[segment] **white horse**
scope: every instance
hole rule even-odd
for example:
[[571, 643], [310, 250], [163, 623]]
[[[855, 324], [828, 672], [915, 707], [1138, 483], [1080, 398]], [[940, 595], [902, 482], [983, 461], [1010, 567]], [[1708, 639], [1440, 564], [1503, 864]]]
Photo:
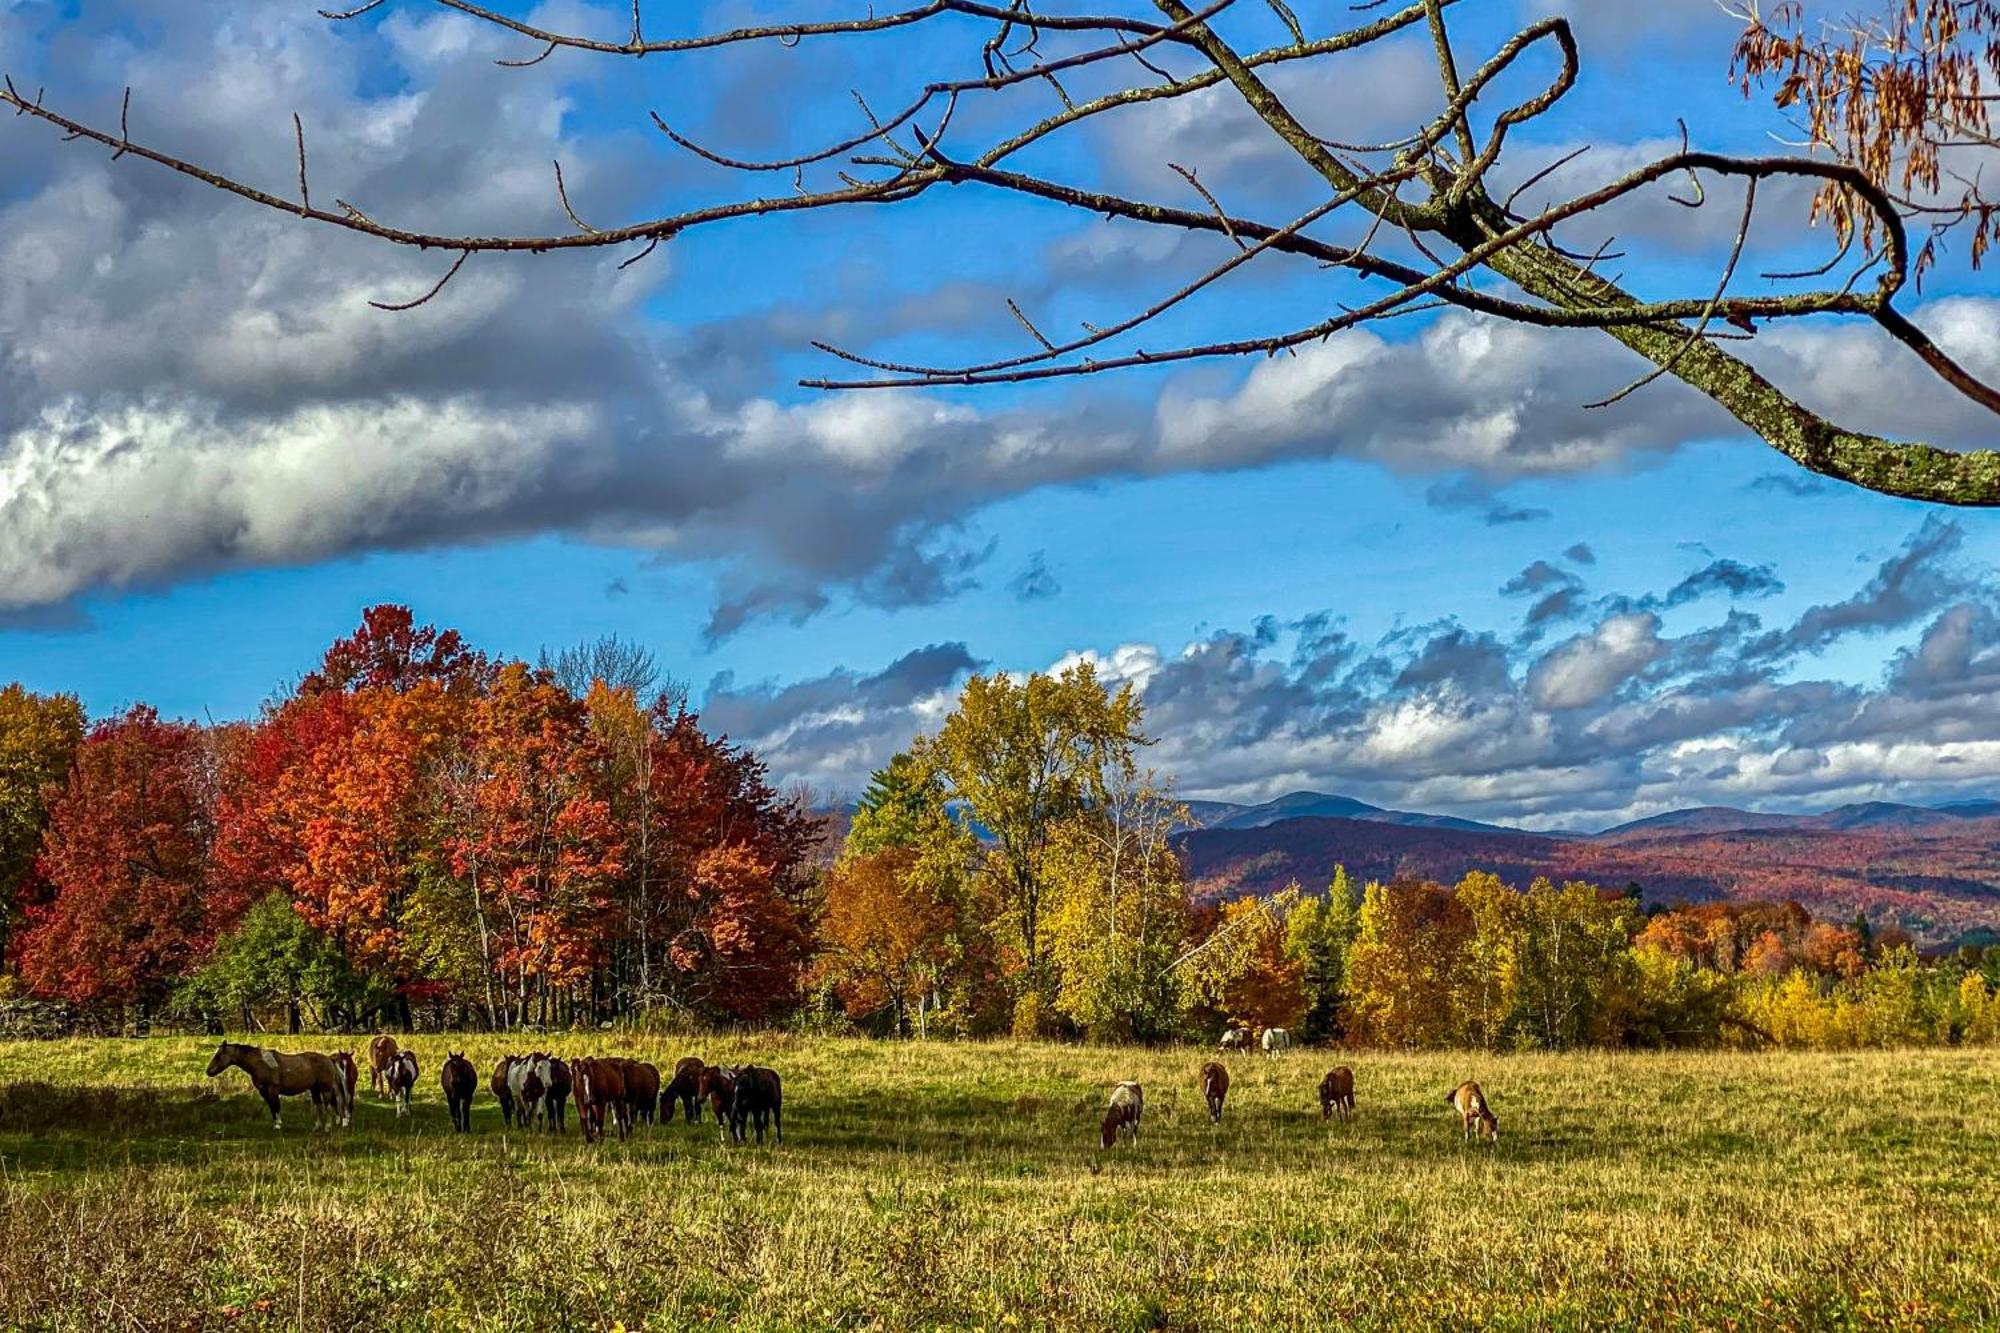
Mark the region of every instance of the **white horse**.
[[1288, 1030], [1284, 1028], [1270, 1028], [1265, 1030], [1262, 1036], [1262, 1049], [1266, 1055], [1274, 1055], [1291, 1047], [1292, 1041]]

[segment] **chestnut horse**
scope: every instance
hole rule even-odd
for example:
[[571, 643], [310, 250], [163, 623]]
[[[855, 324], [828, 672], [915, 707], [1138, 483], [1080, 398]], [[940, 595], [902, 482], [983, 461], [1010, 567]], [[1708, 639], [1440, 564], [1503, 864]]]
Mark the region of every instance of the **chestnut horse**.
[[660, 1070], [651, 1063], [626, 1059], [620, 1059], [626, 1085], [626, 1100], [634, 1121], [651, 1126], [656, 1123], [661, 1087]]
[[631, 1111], [625, 1088], [623, 1060], [587, 1058], [571, 1062], [573, 1088], [580, 1127], [586, 1142], [599, 1142], [603, 1137], [607, 1110], [621, 1140], [629, 1135], [631, 1127]]
[[369, 1045], [370, 1077], [371, 1092], [379, 1094], [386, 1090], [388, 1070], [400, 1049], [394, 1038], [386, 1034], [374, 1036]]
[[351, 1122], [346, 1080], [331, 1058], [321, 1053], [286, 1053], [251, 1045], [222, 1041], [208, 1067], [208, 1077], [216, 1077], [232, 1066], [243, 1069], [271, 1112], [273, 1129], [282, 1129], [280, 1097], [310, 1094], [314, 1103], [316, 1128]]
[[679, 1102], [687, 1123], [698, 1123], [700, 1116], [700, 1081], [705, 1065], [698, 1057], [686, 1057], [676, 1063], [672, 1079], [663, 1090], [663, 1113], [670, 1121], [674, 1102]]
[[1211, 1061], [1203, 1064], [1200, 1073], [1200, 1084], [1213, 1123], [1219, 1123], [1223, 1114], [1224, 1104], [1230, 1084], [1230, 1077], [1226, 1068], [1220, 1063]]
[[758, 1144], [763, 1144], [767, 1122], [773, 1125], [777, 1142], [782, 1144], [782, 1086], [780, 1075], [773, 1069], [752, 1064], [738, 1070], [731, 1102], [731, 1122], [734, 1139], [739, 1143], [745, 1141], [745, 1124], [753, 1124]]
[[1460, 1116], [1465, 1138], [1485, 1137], [1498, 1144], [1498, 1122], [1487, 1103], [1480, 1085], [1474, 1081], [1466, 1081], [1446, 1095], [1445, 1100]]
[[477, 1070], [461, 1052], [451, 1052], [441, 1068], [440, 1075], [441, 1085], [455, 1131], [461, 1133], [469, 1132], [471, 1107], [478, 1083]]
[[1354, 1082], [1352, 1070], [1346, 1066], [1338, 1066], [1328, 1071], [1319, 1087], [1319, 1097], [1323, 1118], [1330, 1118], [1337, 1109], [1344, 1120], [1354, 1113]]

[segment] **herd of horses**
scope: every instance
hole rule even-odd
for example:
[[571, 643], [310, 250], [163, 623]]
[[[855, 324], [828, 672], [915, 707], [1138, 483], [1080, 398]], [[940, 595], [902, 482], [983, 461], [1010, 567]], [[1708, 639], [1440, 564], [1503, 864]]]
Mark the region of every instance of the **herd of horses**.
[[[564, 1132], [571, 1103], [585, 1142], [603, 1141], [608, 1126], [624, 1141], [637, 1125], [672, 1119], [677, 1107], [689, 1124], [699, 1123], [705, 1105], [727, 1141], [764, 1143], [767, 1127], [782, 1144], [782, 1080], [776, 1070], [760, 1065], [712, 1065], [692, 1056], [680, 1059], [666, 1083], [654, 1064], [622, 1057], [561, 1059], [540, 1051], [500, 1058], [488, 1083], [508, 1128]], [[271, 1112], [273, 1128], [282, 1128], [281, 1098], [310, 1094], [318, 1128], [350, 1124], [359, 1071], [351, 1053], [289, 1053], [224, 1041], [206, 1069], [212, 1078], [232, 1067], [243, 1069]], [[389, 1096], [399, 1119], [411, 1112], [411, 1096], [421, 1072], [416, 1054], [385, 1034], [373, 1037], [368, 1049], [371, 1091]], [[1137, 1145], [1145, 1098], [1139, 1082], [1123, 1081], [1114, 1088], [1100, 1127], [1100, 1147], [1110, 1150], [1122, 1137]], [[440, 1071], [440, 1083], [455, 1132], [468, 1133], [479, 1074], [462, 1052], [450, 1052]], [[1499, 1141], [1498, 1121], [1477, 1081], [1465, 1081], [1444, 1096], [1458, 1116], [1465, 1137]], [[1317, 1087], [1321, 1118], [1350, 1118], [1355, 1114], [1354, 1073], [1345, 1064], [1328, 1070]], [[1197, 1080], [1212, 1123], [1221, 1123], [1231, 1081], [1227, 1065], [1211, 1060], [1201, 1066]], [[1290, 1048], [1292, 1040], [1284, 1028], [1265, 1029], [1257, 1043], [1246, 1028], [1230, 1028], [1219, 1043], [1225, 1052], [1261, 1048], [1270, 1056]]]
[[[625, 1140], [636, 1126], [671, 1118], [677, 1105], [689, 1124], [700, 1123], [703, 1106], [709, 1107], [721, 1134], [732, 1142], [764, 1141], [768, 1130], [782, 1143], [782, 1079], [775, 1069], [757, 1065], [711, 1065], [694, 1056], [680, 1060], [666, 1085], [654, 1064], [622, 1057], [561, 1059], [540, 1051], [502, 1056], [492, 1071], [489, 1085], [507, 1127], [564, 1132], [570, 1106], [586, 1142], [601, 1141], [609, 1130]], [[281, 1098], [305, 1095], [314, 1103], [316, 1128], [349, 1125], [360, 1074], [352, 1053], [291, 1053], [226, 1041], [220, 1044], [206, 1071], [213, 1078], [233, 1067], [244, 1070], [271, 1113], [273, 1128], [282, 1128]], [[385, 1033], [372, 1038], [368, 1050], [370, 1090], [390, 1098], [399, 1119], [410, 1113], [421, 1066], [416, 1054]], [[472, 1104], [479, 1088], [479, 1073], [462, 1052], [451, 1052], [440, 1068], [439, 1081], [455, 1132], [470, 1132]]]

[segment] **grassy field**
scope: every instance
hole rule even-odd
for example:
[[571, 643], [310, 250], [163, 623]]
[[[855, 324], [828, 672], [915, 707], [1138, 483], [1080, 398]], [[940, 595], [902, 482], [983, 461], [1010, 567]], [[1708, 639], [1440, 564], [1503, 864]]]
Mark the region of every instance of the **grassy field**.
[[[2000, 1326], [2000, 1053], [1956, 1051], [1814, 1055], [1356, 1055], [1358, 1119], [1323, 1124], [1313, 1097], [1326, 1053], [1236, 1057], [1228, 1117], [1211, 1127], [1193, 1080], [1205, 1053], [983, 1044], [898, 1045], [775, 1037], [736, 1040], [605, 1038], [596, 1052], [761, 1060], [786, 1076], [786, 1145], [725, 1148], [712, 1125], [664, 1125], [621, 1147], [505, 1132], [483, 1087], [471, 1137], [453, 1138], [435, 1079], [445, 1042], [415, 1039], [424, 1067], [415, 1117], [402, 1123], [364, 1088], [352, 1130], [315, 1135], [308, 1103], [294, 1102], [276, 1133], [240, 1072], [203, 1079], [211, 1042], [189, 1039], [0, 1045], [0, 1326], [13, 1328], [818, 1327], [1929, 1327]], [[1143, 1143], [1098, 1153], [1094, 1128], [1110, 1084], [1137, 1077], [1148, 1090]], [[1504, 1127], [1498, 1148], [1462, 1144], [1442, 1093], [1464, 1076], [1482, 1079]], [[467, 1040], [482, 1074], [506, 1043]]]

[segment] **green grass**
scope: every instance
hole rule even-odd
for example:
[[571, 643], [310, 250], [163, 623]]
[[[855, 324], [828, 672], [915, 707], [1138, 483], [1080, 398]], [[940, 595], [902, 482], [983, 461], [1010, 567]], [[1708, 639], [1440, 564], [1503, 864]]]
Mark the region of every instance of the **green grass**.
[[[0, 1326], [36, 1328], [774, 1327], [1726, 1327], [2000, 1327], [2000, 1053], [1956, 1050], [1844, 1054], [1292, 1055], [1236, 1058], [1227, 1119], [1212, 1128], [1193, 1080], [1206, 1052], [994, 1044], [895, 1044], [771, 1038], [561, 1041], [670, 1063], [682, 1054], [773, 1063], [786, 1077], [787, 1143], [724, 1148], [712, 1126], [664, 1125], [621, 1147], [505, 1132], [483, 1087], [470, 1137], [453, 1137], [435, 1079], [447, 1042], [416, 1038], [424, 1068], [415, 1117], [402, 1123], [364, 1088], [352, 1130], [315, 1135], [308, 1103], [293, 1101], [277, 1133], [239, 1071], [203, 1079], [212, 1043], [193, 1039], [0, 1044]], [[1098, 1153], [1095, 1123], [1112, 1082], [1137, 1077], [1148, 1091], [1142, 1144]], [[1481, 1079], [1503, 1124], [1498, 1148], [1462, 1144], [1443, 1091], [1467, 1075]], [[1359, 1115], [1351, 1125], [1319, 1120], [1313, 1088], [1333, 1062], [1356, 1068]], [[506, 1041], [462, 1039], [484, 1074]]]

